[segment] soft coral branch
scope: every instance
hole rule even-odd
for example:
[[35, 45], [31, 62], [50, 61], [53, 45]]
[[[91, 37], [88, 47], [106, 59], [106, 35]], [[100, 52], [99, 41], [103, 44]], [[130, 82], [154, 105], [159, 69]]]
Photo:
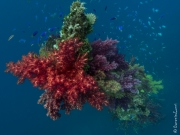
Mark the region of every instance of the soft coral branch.
[[124, 56], [120, 54], [118, 54], [118, 50], [116, 46], [115, 46], [118, 42], [117, 40], [107, 39], [104, 41], [100, 40], [95, 41], [91, 44], [92, 48], [92, 50], [91, 55], [93, 59], [89, 62], [90, 66], [89, 72], [93, 74], [94, 74], [99, 70], [106, 71], [110, 71], [116, 69], [121, 70], [119, 71], [128, 69], [128, 63], [124, 60]]
[[34, 86], [47, 91], [40, 97], [39, 103], [44, 104], [44, 106], [48, 111], [48, 116], [55, 120], [60, 116], [59, 111], [61, 108], [61, 104], [64, 104], [63, 107], [66, 111], [66, 113], [70, 113], [70, 110], [75, 109], [81, 109], [84, 103], [88, 102], [99, 110], [101, 110], [103, 106], [108, 104], [106, 97], [104, 93], [100, 92], [96, 82], [93, 77], [85, 73], [83, 69], [87, 61], [87, 54], [79, 55], [77, 53], [79, 48], [83, 44], [79, 40], [75, 38], [76, 39], [70, 39], [59, 44], [60, 49], [53, 52], [49, 54], [48, 58], [43, 57], [43, 58], [39, 57], [33, 53], [29, 53], [27, 56], [23, 56], [22, 61], [19, 61], [16, 63], [11, 62], [7, 64], [7, 68], [6, 72], [10, 72], [19, 78], [18, 83], [22, 83], [26, 78], [30, 80], [33, 85]]

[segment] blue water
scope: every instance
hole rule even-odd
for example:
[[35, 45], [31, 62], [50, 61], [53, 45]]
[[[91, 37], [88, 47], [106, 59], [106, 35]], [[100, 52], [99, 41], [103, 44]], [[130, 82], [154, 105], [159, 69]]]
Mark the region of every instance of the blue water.
[[[106, 107], [103, 111], [99, 111], [86, 104], [82, 111], [72, 111], [71, 115], [66, 115], [62, 113], [62, 117], [58, 121], [53, 121], [45, 115], [46, 111], [42, 106], [37, 104], [37, 100], [43, 91], [36, 89], [27, 81], [22, 85], [16, 85], [17, 78], [13, 77], [12, 74], [5, 74], [4, 71], [6, 69], [5, 64], [10, 61], [16, 61], [29, 52], [34, 52], [38, 53], [39, 49], [38, 42], [38, 38], [43, 32], [47, 31], [47, 35], [58, 33], [61, 28], [63, 16], [68, 14], [72, 0], [46, 0], [40, 1], [28, 0], [2, 0], [0, 6], [0, 42], [1, 46], [0, 53], [1, 74], [0, 103], [0, 135], [119, 135], [125, 133], [121, 130], [115, 130], [118, 126], [118, 121], [112, 121]], [[163, 79], [164, 89], [159, 93], [159, 98], [164, 100], [162, 104], [162, 111], [167, 117], [157, 125], [150, 126], [143, 130], [139, 131], [139, 135], [169, 135], [173, 134], [173, 127], [175, 124], [175, 120], [173, 112], [175, 108], [174, 104], [177, 103], [177, 111], [180, 110], [179, 104], [180, 100], [178, 97], [180, 94], [179, 76], [180, 76], [180, 15], [179, 0], [168, 0], [123, 0], [119, 1], [115, 0], [86, 0], [86, 13], [94, 13], [97, 17], [93, 32], [89, 36], [90, 41], [100, 38], [105, 40], [107, 37], [121, 41], [118, 45], [119, 52], [126, 55], [126, 60], [129, 60], [132, 55], [137, 58], [136, 62], [145, 66], [146, 72], [152, 74], [155, 79]], [[57, 27], [54, 32], [48, 32], [48, 28]], [[38, 34], [32, 38], [32, 33], [38, 30]], [[180, 134], [180, 128], [177, 124], [177, 134]], [[9, 42], [8, 39], [10, 35], [15, 35]], [[136, 133], [130, 130], [128, 134], [132, 135]], [[117, 27], [123, 26], [122, 33]], [[41, 43], [47, 39], [43, 37], [40, 42]], [[25, 43], [19, 42], [21, 39], [25, 40]], [[111, 20], [114, 16], [115, 20]], [[178, 119], [178, 125], [180, 120]], [[163, 14], [164, 16], [160, 18]], [[107, 7], [105, 12], [106, 5]]]

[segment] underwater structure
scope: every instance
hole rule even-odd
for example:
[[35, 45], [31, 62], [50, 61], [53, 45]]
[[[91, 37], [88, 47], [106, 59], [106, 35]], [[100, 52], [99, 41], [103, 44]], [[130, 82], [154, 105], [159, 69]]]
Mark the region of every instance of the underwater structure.
[[50, 35], [45, 44], [41, 46], [39, 54], [31, 53], [21, 57], [23, 59], [15, 63], [11, 62], [7, 63], [5, 72], [9, 72], [18, 78], [18, 84], [22, 84], [26, 78], [32, 83], [34, 87], [37, 87], [45, 92], [40, 97], [37, 104], [42, 104], [47, 111], [47, 114], [51, 119], [56, 120], [61, 117], [61, 110], [65, 110], [65, 114], [70, 114], [71, 111], [75, 109], [81, 110], [86, 102], [98, 110], [102, 110], [104, 107], [108, 107], [113, 119], [118, 119], [120, 122], [120, 128], [127, 129], [133, 126], [134, 130], [138, 130], [138, 127], [152, 123], [156, 123], [163, 117], [159, 111], [160, 106], [158, 102], [156, 102], [153, 95], [158, 94], [159, 90], [163, 89], [162, 80], [155, 81], [150, 74], [145, 73], [144, 67], [134, 62], [136, 58], [132, 58], [130, 62], [125, 61], [124, 55], [118, 53], [116, 45], [119, 41], [107, 38], [103, 41], [99, 39], [91, 43], [88, 41], [87, 35], [93, 31], [93, 25], [96, 21], [96, 16], [91, 13], [85, 13], [84, 2], [76, 1], [71, 4], [70, 13], [64, 17], [63, 25], [58, 36]]

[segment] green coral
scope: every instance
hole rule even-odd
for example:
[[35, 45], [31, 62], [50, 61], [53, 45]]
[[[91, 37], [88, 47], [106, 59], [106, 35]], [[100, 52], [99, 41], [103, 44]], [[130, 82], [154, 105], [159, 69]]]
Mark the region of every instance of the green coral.
[[146, 107], [145, 103], [145, 99], [142, 95], [138, 95], [126, 94], [127, 95], [123, 95], [131, 99], [131, 101], [128, 105], [128, 109], [126, 110], [124, 110], [119, 104], [116, 109], [112, 111], [113, 115], [121, 121], [129, 121], [133, 120], [138, 121], [139, 119], [138, 115], [139, 117], [140, 115], [148, 117], [150, 113], [150, 110]]
[[138, 90], [139, 89], [141, 94], [145, 94], [150, 93], [157, 94], [159, 90], [163, 89], [162, 81], [160, 80], [161, 81], [156, 81], [152, 79], [154, 78], [150, 75], [146, 74], [144, 70], [144, 66], [140, 66], [139, 64], [133, 64], [135, 65], [130, 65], [128, 70], [136, 70], [135, 75], [134, 73], [135, 78], [139, 79], [141, 82], [142, 83], [138, 86]]
[[132, 64], [134, 65], [129, 65], [129, 69], [127, 70], [136, 70], [135, 75], [136, 78], [141, 80], [141, 79], [145, 77], [145, 71], [144, 73], [145, 69], [144, 71], [144, 66], [140, 66], [139, 64]]
[[162, 80], [156, 81], [152, 79], [154, 78], [150, 75], [146, 75], [147, 80], [149, 81], [149, 86], [150, 84], [151, 91], [153, 94], [157, 94], [159, 91], [160, 90], [164, 88], [162, 84]]
[[39, 55], [42, 57], [47, 57], [49, 53], [53, 52], [55, 49], [60, 49], [58, 47], [59, 41], [60, 43], [60, 38], [56, 38], [54, 35], [50, 35], [52, 36], [49, 36], [46, 42], [41, 44], [41, 47], [39, 51]]
[[[153, 99], [150, 99], [150, 95], [158, 93], [160, 89], [163, 89], [162, 82], [162, 81], [154, 81], [151, 75], [147, 75], [144, 70], [144, 67], [139, 65], [140, 64], [132, 64], [134, 65], [129, 65], [129, 69], [125, 71], [118, 72], [112, 72], [110, 73], [118, 79], [120, 78], [121, 74], [125, 74], [127, 72], [135, 70], [135, 72], [133, 75], [133, 77], [138, 79], [142, 82], [135, 88], [139, 90], [139, 93], [135, 94], [127, 92], [122, 92], [120, 91], [114, 94], [107, 94], [111, 97], [109, 98], [114, 98], [118, 100], [126, 97], [131, 100], [130, 101], [128, 104], [128, 108], [126, 110], [120, 105], [122, 104], [117, 105], [115, 109], [111, 110], [111, 111], [113, 118], [117, 118], [118, 119], [122, 122], [124, 123], [134, 121], [139, 124], [144, 117], [146, 123], [151, 114], [153, 113], [147, 105], [147, 103], [151, 101]], [[135, 129], [137, 128], [135, 127], [131, 127]]]
[[131, 108], [129, 106], [129, 109], [125, 110], [121, 107], [119, 105], [113, 113], [120, 121], [125, 121], [123, 120], [127, 121], [136, 120], [137, 122], [138, 118], [139, 120], [138, 115], [142, 115], [147, 116], [151, 113], [150, 112], [147, 108], [141, 109], [141, 107]]
[[89, 33], [92, 32], [93, 28], [92, 27], [93, 23], [92, 22], [92, 17], [90, 21], [89, 16], [87, 18], [87, 16], [84, 11], [85, 10], [84, 3], [79, 2], [81, 1], [75, 1], [77, 2], [73, 2], [70, 8], [70, 13], [64, 18], [63, 27], [62, 25], [62, 30], [60, 32], [60, 37], [64, 40], [75, 37], [81, 39], [79, 40], [84, 40]]
[[46, 50], [45, 47], [41, 47], [39, 51], [40, 58], [41, 57], [48, 57], [49, 51]]
[[[87, 52], [87, 53], [91, 53], [89, 52], [93, 49], [92, 48], [87, 38], [83, 40], [83, 44], [78, 51], [79, 51], [80, 54], [83, 54]], [[89, 56], [89, 58], [90, 58], [90, 57]], [[92, 58], [91, 57], [91, 59], [92, 59]]]
[[96, 20], [96, 16], [94, 14], [90, 13], [86, 14], [86, 16], [87, 17], [90, 24], [94, 24]]
[[108, 94], [114, 94], [118, 92], [121, 88], [121, 87], [120, 83], [116, 82], [118, 81], [112, 80], [103, 81], [105, 80], [100, 80], [98, 81], [97, 81], [99, 86], [102, 90]]

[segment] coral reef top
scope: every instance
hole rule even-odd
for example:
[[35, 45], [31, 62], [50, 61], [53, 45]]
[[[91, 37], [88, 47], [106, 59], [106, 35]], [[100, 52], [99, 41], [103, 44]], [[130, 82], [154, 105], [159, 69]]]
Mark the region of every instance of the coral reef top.
[[92, 27], [96, 20], [96, 16], [95, 15], [91, 13], [92, 14], [85, 14], [84, 9], [85, 11], [84, 3], [82, 3], [78, 1], [74, 2], [73, 2], [70, 8], [70, 12], [64, 19], [62, 30], [60, 32], [60, 37], [64, 40], [72, 38], [79, 38], [80, 40], [84, 40], [86, 38], [87, 34], [91, 33], [93, 28]]

